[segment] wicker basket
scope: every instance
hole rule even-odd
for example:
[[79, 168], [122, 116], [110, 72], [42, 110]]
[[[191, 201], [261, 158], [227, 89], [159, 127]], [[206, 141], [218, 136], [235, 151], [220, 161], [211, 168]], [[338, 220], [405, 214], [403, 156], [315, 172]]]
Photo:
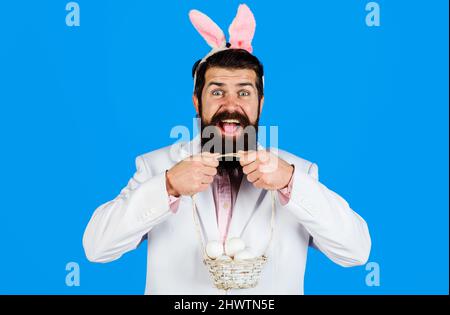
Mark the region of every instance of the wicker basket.
[[243, 289], [255, 287], [258, 283], [261, 271], [267, 260], [267, 256], [263, 255], [252, 259], [237, 261], [232, 260], [230, 261], [213, 260], [208, 258], [204, 259], [205, 266], [207, 266], [215, 286], [219, 289], [227, 290], [230, 289]]
[[194, 220], [202, 250], [204, 264], [206, 265], [208, 269], [214, 284], [219, 289], [225, 290], [232, 289], [243, 289], [255, 287], [258, 283], [262, 269], [267, 261], [268, 258], [266, 254], [271, 242], [274, 228], [275, 206], [275, 196], [273, 191], [270, 191], [272, 199], [272, 213], [270, 225], [270, 238], [265, 250], [265, 253], [254, 258], [241, 260], [237, 261], [233, 260], [215, 260], [211, 259], [206, 255], [205, 244], [204, 244], [199, 223], [197, 208], [195, 202], [195, 194], [192, 198]]

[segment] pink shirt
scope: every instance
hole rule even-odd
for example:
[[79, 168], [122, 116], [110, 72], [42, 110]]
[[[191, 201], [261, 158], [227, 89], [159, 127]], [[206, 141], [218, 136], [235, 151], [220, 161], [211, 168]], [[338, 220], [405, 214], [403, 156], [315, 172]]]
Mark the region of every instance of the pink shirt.
[[[237, 195], [243, 175], [241, 171], [237, 171], [229, 175], [227, 174], [223, 175], [217, 174], [214, 179], [212, 188], [216, 211], [217, 222], [220, 235], [220, 240], [223, 244], [226, 239]], [[293, 176], [292, 176], [289, 183], [285, 188], [278, 190], [278, 194], [280, 202], [283, 205], [287, 204], [290, 198], [293, 182]], [[170, 208], [173, 213], [177, 213], [180, 198], [169, 195], [169, 202]]]

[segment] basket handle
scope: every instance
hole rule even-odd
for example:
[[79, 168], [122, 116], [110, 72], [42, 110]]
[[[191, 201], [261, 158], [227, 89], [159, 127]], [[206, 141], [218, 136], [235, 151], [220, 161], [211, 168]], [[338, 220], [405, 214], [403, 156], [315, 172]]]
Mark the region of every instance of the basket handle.
[[[202, 237], [201, 229], [199, 223], [199, 217], [198, 210], [196, 204], [196, 198], [195, 194], [191, 196], [192, 200], [193, 212], [193, 216], [196, 229], [199, 239], [202, 250], [203, 257], [205, 258], [207, 257], [206, 252], [206, 247], [204, 239], [207, 239]], [[271, 194], [272, 211], [271, 215], [270, 230], [270, 237], [268, 243], [266, 247], [263, 255], [267, 258], [267, 253], [271, 243], [273, 236], [274, 225], [275, 215], [275, 195], [273, 190], [269, 190]], [[226, 154], [223, 154], [218, 157], [228, 157], [226, 156], [240, 157], [235, 153], [230, 153]]]

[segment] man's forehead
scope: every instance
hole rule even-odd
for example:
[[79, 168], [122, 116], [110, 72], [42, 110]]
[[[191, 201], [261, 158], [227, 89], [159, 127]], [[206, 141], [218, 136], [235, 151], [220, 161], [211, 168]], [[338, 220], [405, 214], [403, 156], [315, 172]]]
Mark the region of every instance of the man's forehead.
[[208, 69], [205, 74], [205, 82], [207, 83], [210, 81], [219, 81], [225, 83], [236, 83], [241, 81], [245, 81], [256, 82], [256, 75], [254, 70], [250, 69], [231, 69], [214, 67]]

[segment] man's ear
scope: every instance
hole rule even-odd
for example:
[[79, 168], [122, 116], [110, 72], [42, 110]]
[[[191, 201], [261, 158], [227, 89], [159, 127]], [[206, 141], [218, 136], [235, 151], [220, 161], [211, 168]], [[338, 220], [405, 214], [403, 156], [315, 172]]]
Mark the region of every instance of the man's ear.
[[260, 116], [263, 108], [264, 100], [264, 96], [261, 97], [260, 106], [260, 110], [259, 114]]
[[198, 99], [195, 93], [193, 93], [192, 98], [193, 104], [195, 108], [197, 114], [199, 115]]

